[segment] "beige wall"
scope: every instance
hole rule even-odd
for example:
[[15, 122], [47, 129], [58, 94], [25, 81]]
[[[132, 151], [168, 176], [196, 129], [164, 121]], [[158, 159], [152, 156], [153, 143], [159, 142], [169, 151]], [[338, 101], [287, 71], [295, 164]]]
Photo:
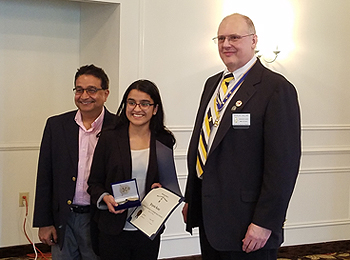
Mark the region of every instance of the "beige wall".
[[[290, 245], [328, 241], [350, 239], [350, 186], [350, 93], [348, 85], [349, 68], [348, 64], [349, 20], [350, 2], [346, 0], [331, 1], [307, 0], [272, 0], [268, 1], [250, 0], [244, 1], [220, 0], [168, 0], [46, 1], [0, 0], [0, 236], [0, 247], [27, 244], [22, 229], [24, 208], [18, 207], [18, 192], [30, 192], [28, 231], [37, 243], [37, 230], [31, 228], [37, 159], [42, 132], [46, 118], [74, 108], [72, 91], [74, 74], [78, 66], [88, 63], [94, 63], [105, 68], [111, 79], [111, 94], [106, 106], [112, 111], [116, 111], [120, 97], [128, 85], [139, 77], [153, 80], [159, 87], [164, 101], [167, 124], [177, 137], [176, 162], [180, 183], [183, 188], [186, 180], [186, 150], [204, 81], [209, 76], [224, 68], [210, 39], [215, 36], [218, 24], [225, 14], [237, 12], [249, 15], [256, 24], [259, 41], [258, 47], [268, 60], [276, 44], [281, 52], [275, 63], [265, 65], [283, 74], [295, 85], [299, 93], [302, 115], [303, 154], [300, 174], [288, 213], [285, 245]], [[199, 254], [197, 233], [192, 237], [185, 233], [179, 208], [170, 219], [163, 237], [160, 257]]]

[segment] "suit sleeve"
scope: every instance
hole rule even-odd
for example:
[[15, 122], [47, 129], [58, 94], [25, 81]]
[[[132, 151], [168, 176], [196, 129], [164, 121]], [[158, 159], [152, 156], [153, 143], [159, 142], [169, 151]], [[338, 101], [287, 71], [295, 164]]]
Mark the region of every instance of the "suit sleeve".
[[40, 227], [49, 226], [54, 224], [52, 209], [56, 205], [52, 205], [53, 188], [52, 163], [52, 152], [51, 147], [52, 134], [51, 129], [50, 118], [46, 124], [43, 135], [41, 144], [38, 164], [37, 177], [36, 187], [35, 204], [33, 222], [33, 227]]
[[253, 217], [253, 223], [279, 233], [284, 222], [288, 205], [294, 188], [299, 169], [301, 151], [300, 130], [300, 114], [298, 100], [296, 90], [289, 82], [285, 81], [285, 83], [281, 82], [272, 95], [268, 103], [264, 120], [264, 171], [261, 192]]

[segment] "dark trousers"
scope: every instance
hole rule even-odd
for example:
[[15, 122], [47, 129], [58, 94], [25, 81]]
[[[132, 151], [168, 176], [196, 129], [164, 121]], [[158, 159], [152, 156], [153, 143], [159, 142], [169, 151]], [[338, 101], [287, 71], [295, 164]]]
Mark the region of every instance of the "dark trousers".
[[241, 251], [219, 251], [213, 248], [208, 241], [203, 227], [200, 227], [199, 229], [202, 260], [277, 260], [277, 255], [278, 249], [262, 249], [249, 253]]
[[123, 231], [118, 235], [110, 235], [100, 232], [99, 237], [99, 249], [101, 260], [157, 260], [159, 251], [160, 243], [160, 233], [152, 241], [145, 235], [140, 231]]
[[72, 211], [69, 216], [66, 227], [63, 247], [61, 251], [58, 244], [51, 246], [52, 258], [54, 260], [99, 260], [100, 258], [96, 256], [92, 249], [90, 233], [90, 213], [76, 213]]

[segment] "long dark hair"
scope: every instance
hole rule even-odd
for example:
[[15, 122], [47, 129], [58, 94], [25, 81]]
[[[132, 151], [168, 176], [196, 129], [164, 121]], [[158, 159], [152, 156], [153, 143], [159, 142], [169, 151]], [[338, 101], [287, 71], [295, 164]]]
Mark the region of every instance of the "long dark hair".
[[118, 124], [123, 124], [130, 123], [126, 115], [126, 103], [129, 93], [134, 89], [138, 90], [147, 94], [151, 97], [154, 102], [154, 107], [158, 106], [158, 109], [156, 115], [153, 115], [150, 121], [150, 130], [155, 132], [157, 136], [158, 135], [163, 134], [167, 134], [171, 136], [175, 145], [175, 138], [173, 134], [164, 124], [164, 112], [160, 94], [159, 90], [154, 83], [150, 81], [145, 79], [141, 79], [134, 82], [128, 87], [123, 96], [123, 98], [117, 111], [118, 120]]

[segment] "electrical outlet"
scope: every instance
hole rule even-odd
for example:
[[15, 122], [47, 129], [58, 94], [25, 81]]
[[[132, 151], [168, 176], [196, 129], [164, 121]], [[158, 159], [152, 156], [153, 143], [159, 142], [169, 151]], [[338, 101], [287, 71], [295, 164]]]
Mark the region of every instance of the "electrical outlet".
[[20, 192], [19, 195], [19, 207], [24, 207], [26, 205], [24, 197], [25, 197], [28, 203], [29, 199], [29, 192]]

